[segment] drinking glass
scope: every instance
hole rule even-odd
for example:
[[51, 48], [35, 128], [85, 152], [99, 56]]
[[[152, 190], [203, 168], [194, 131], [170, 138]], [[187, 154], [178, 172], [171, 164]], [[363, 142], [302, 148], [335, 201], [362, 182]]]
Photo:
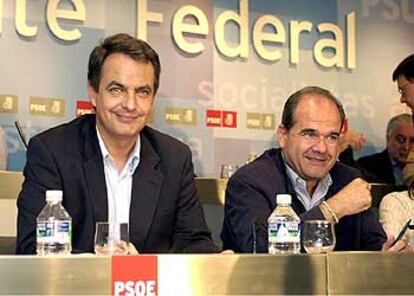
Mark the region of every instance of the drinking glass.
[[333, 224], [328, 221], [324, 220], [310, 220], [304, 222], [302, 233], [302, 242], [305, 249], [307, 253], [313, 254], [322, 253], [326, 252], [333, 251], [336, 243], [336, 239]]
[[128, 227], [128, 223], [101, 222], [96, 222], [95, 245], [95, 253], [98, 255], [127, 255], [128, 253], [129, 234]]
[[221, 172], [220, 177], [223, 178], [227, 179], [231, 177], [236, 171], [238, 168], [238, 166], [237, 165], [227, 164], [222, 164], [221, 167]]

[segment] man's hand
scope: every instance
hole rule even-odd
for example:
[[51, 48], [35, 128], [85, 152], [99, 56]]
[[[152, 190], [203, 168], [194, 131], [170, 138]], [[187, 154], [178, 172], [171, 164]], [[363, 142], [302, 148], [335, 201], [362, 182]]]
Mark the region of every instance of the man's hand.
[[349, 130], [348, 132], [342, 135], [341, 134], [339, 145], [339, 153], [343, 152], [343, 151], [349, 147], [350, 147], [355, 151], [362, 149], [365, 145], [367, 141], [364, 135], [364, 134], [357, 132], [353, 130]]
[[128, 243], [128, 255], [138, 255], [139, 253], [135, 247], [133, 243]]
[[387, 241], [383, 244], [382, 249], [382, 251], [389, 252], [399, 252], [410, 253], [414, 253], [414, 252], [413, 248], [409, 245], [407, 240], [403, 238], [404, 239], [401, 239], [392, 246], [395, 240], [394, 236], [391, 235], [391, 236], [387, 238]]
[[342, 218], [342, 217], [358, 213], [368, 209], [371, 205], [372, 199], [370, 191], [370, 185], [365, 181], [359, 178], [357, 178], [344, 187], [344, 188], [331, 198], [326, 201], [326, 202], [336, 215], [338, 219]]

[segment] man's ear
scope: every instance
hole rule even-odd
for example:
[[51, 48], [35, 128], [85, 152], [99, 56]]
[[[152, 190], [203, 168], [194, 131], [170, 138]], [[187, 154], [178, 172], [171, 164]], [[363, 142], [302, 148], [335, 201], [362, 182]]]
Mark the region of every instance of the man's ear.
[[277, 129], [277, 134], [279, 146], [280, 148], [284, 148], [286, 144], [288, 134], [288, 130], [286, 128], [283, 124], [280, 124]]
[[96, 108], [96, 102], [97, 94], [91, 84], [88, 82], [87, 86], [87, 90], [89, 98], [89, 99], [94, 107]]

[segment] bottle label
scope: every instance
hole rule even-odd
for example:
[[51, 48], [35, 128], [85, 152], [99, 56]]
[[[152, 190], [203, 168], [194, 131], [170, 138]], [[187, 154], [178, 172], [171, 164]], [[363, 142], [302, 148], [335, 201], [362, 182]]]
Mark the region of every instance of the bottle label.
[[52, 222], [46, 221], [41, 221], [37, 223], [37, 243], [55, 243], [64, 244], [71, 243], [71, 221], [56, 221]]
[[270, 223], [268, 229], [268, 235], [269, 243], [300, 243], [300, 233], [299, 224], [294, 221], [287, 221], [285, 222]]

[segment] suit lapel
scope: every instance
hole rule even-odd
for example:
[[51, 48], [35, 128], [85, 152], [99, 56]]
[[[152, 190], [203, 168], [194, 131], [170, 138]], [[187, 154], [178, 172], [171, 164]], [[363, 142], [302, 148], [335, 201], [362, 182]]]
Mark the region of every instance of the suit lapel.
[[156, 207], [160, 194], [161, 189], [164, 179], [164, 174], [155, 167], [159, 163], [160, 159], [158, 155], [152, 146], [149, 140], [145, 135], [145, 128], [141, 134], [141, 146], [140, 161], [139, 165], [135, 171], [133, 176], [133, 180], [129, 220], [130, 226], [130, 239], [132, 242], [136, 241], [138, 249], [143, 249], [151, 225], [153, 220]]
[[90, 202], [94, 218], [94, 222], [103, 221], [107, 221], [108, 217], [108, 209], [107, 194], [103, 162], [102, 155], [100, 150], [96, 132], [95, 120], [91, 120], [90, 124], [86, 124], [83, 128], [82, 133], [82, 147], [83, 167], [87, 185], [89, 192]]
[[91, 159], [84, 163], [84, 170], [89, 190], [89, 195], [91, 198], [91, 203], [95, 222], [102, 221], [107, 221], [108, 217], [108, 206], [106, 186], [102, 157], [96, 157]]

